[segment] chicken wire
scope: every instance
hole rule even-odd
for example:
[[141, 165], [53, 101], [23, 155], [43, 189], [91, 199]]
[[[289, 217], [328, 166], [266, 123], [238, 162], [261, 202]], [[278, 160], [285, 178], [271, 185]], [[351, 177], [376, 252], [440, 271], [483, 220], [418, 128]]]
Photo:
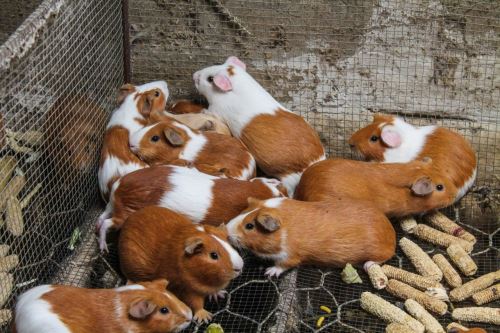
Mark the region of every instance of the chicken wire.
[[[294, 1], [181, 0], [129, 0], [130, 41], [132, 82], [137, 84], [158, 79], [168, 80], [173, 98], [201, 98], [194, 92], [191, 74], [204, 66], [222, 62], [229, 55], [237, 55], [249, 65], [248, 70], [284, 105], [306, 118], [318, 132], [330, 157], [354, 157], [346, 142], [352, 133], [369, 122], [373, 113], [380, 112], [402, 115], [416, 125], [433, 123], [457, 130], [471, 141], [479, 157], [478, 181], [469, 196], [444, 212], [479, 239], [472, 254], [479, 267], [478, 275], [499, 268], [498, 203], [500, 155], [498, 120], [499, 84], [498, 46], [499, 42], [499, 5], [494, 1], [465, 0], [355, 1], [302, 0]], [[49, 0], [44, 2], [0, 50], [0, 113], [2, 117], [1, 156], [14, 156], [18, 162], [4, 164], [14, 170], [8, 179], [25, 174], [26, 184], [18, 196], [21, 200], [38, 189], [22, 213], [25, 224], [23, 235], [12, 236], [12, 221], [0, 229], [0, 243], [11, 245], [9, 254], [18, 254], [21, 262], [9, 272], [14, 275], [12, 294], [5, 279], [0, 282], [2, 295], [7, 295], [3, 309], [15, 305], [15, 295], [41, 283], [54, 282], [89, 287], [113, 287], [123, 282], [117, 269], [118, 260], [115, 247], [104, 257], [98, 254], [93, 227], [102, 208], [97, 189], [96, 168], [103, 130], [109, 113], [113, 108], [116, 89], [123, 81], [124, 70], [122, 40], [122, 7], [120, 1]], [[340, 271], [303, 268], [289, 272], [279, 279], [266, 279], [263, 274], [269, 264], [245, 253], [245, 272], [230, 284], [227, 298], [217, 303], [207, 301], [207, 308], [215, 314], [213, 321], [221, 324], [227, 332], [383, 332], [386, 324], [360, 309], [359, 298], [362, 291], [373, 290], [366, 275], [360, 271], [364, 284], [347, 285], [340, 281]], [[327, 305], [334, 311], [319, 329], [314, 325], [321, 313], [319, 305]], [[399, 251], [390, 264], [414, 271], [407, 259]], [[193, 325], [186, 331], [203, 332], [207, 325]], [[422, 242], [417, 242], [430, 253], [443, 252]], [[399, 301], [382, 291], [377, 293], [394, 304]], [[448, 314], [441, 319], [443, 324], [452, 321]], [[489, 332], [499, 332], [498, 327], [489, 327]], [[2, 177], [8, 172], [2, 163]], [[398, 239], [404, 234], [398, 229]]]
[[[10, 247], [7, 257], [1, 258], [0, 309], [12, 309], [19, 293], [40, 284], [54, 282], [84, 286], [99, 284], [106, 271], [98, 254], [93, 231], [94, 222], [102, 208], [97, 188], [97, 164], [105, 125], [109, 114], [114, 107], [117, 88], [123, 83], [121, 1], [78, 0], [46, 0], [41, 4], [0, 48], [0, 222], [0, 243], [5, 255], [6, 244]], [[1, 332], [8, 332], [8, 318], [2, 318]], [[20, 212], [19, 201], [25, 205]], [[3, 5], [2, 10], [8, 11], [8, 5]], [[18, 6], [17, 2], [9, 2], [13, 6]]]
[[[198, 69], [222, 62], [230, 55], [236, 55], [246, 62], [248, 70], [274, 97], [288, 108], [301, 115], [318, 131], [330, 157], [355, 158], [346, 141], [353, 132], [369, 123], [373, 114], [379, 112], [400, 115], [415, 125], [436, 124], [459, 131], [473, 144], [479, 159], [478, 179], [472, 192], [457, 205], [446, 210], [446, 214], [479, 239], [472, 254], [479, 267], [479, 274], [499, 269], [499, 214], [500, 136], [499, 131], [500, 67], [497, 55], [500, 38], [500, 5], [494, 1], [468, 0], [423, 0], [339, 1], [317, 0], [282, 1], [236, 0], [130, 0], [131, 75], [133, 82], [141, 83], [160, 78], [168, 80], [173, 99], [187, 98], [203, 101], [194, 88], [191, 75]], [[373, 290], [366, 275], [362, 273], [363, 285], [345, 285], [340, 278], [340, 270], [320, 270], [312, 267], [295, 270], [279, 279], [264, 278], [264, 269], [270, 265], [247, 255], [243, 275], [231, 283], [227, 300], [219, 304], [210, 303], [209, 308], [216, 314], [213, 321], [221, 324], [226, 332], [384, 332], [385, 323], [360, 309], [359, 299], [362, 291]], [[390, 264], [414, 271], [406, 257], [399, 251]], [[323, 313], [319, 308], [323, 304], [334, 310], [319, 329], [315, 322]], [[431, 254], [443, 251], [410, 237]], [[401, 302], [384, 291], [376, 292], [386, 299], [401, 306]], [[452, 322], [450, 313], [439, 319], [444, 325]], [[203, 333], [206, 324], [191, 330]], [[499, 327], [489, 327], [489, 332], [500, 332]], [[398, 229], [398, 239], [404, 234]]]

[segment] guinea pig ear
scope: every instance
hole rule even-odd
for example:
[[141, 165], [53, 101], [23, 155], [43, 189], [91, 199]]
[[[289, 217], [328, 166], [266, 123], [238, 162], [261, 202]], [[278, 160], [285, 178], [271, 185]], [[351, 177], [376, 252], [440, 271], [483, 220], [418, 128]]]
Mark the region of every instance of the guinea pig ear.
[[221, 90], [225, 92], [231, 91], [232, 89], [232, 84], [229, 78], [226, 74], [220, 73], [216, 75], [215, 75], [213, 79], [213, 83]]
[[432, 181], [429, 177], [421, 177], [411, 186], [411, 190], [415, 195], [420, 196], [424, 196], [428, 195], [432, 193], [434, 188]]
[[118, 93], [117, 101], [118, 103], [122, 103], [126, 97], [132, 93], [136, 90], [135, 86], [129, 83], [122, 85], [119, 90], [119, 95]]
[[169, 283], [168, 280], [164, 279], [159, 279], [152, 281], [151, 284], [152, 287], [157, 290], [163, 292], [165, 291]]
[[401, 145], [402, 141], [400, 134], [395, 131], [392, 126], [384, 126], [382, 129], [381, 134], [381, 138], [384, 143], [390, 147], [393, 148], [399, 147]]
[[232, 56], [228, 57], [225, 63], [227, 64], [231, 64], [239, 67], [246, 71], [246, 64], [238, 58], [235, 56]]
[[203, 131], [211, 131], [215, 130], [215, 126], [214, 122], [210, 120], [206, 120], [201, 127], [198, 128], [198, 130]]
[[221, 223], [218, 227], [217, 225], [217, 229], [224, 231], [227, 231], [227, 227], [225, 223]]
[[201, 238], [195, 237], [191, 237], [186, 240], [185, 245], [185, 254], [190, 255], [188, 256], [193, 255], [201, 252], [203, 248], [203, 242]]
[[263, 228], [267, 231], [269, 232], [273, 232], [279, 229], [280, 227], [280, 223], [279, 219], [268, 214], [259, 214], [256, 219], [256, 222]]
[[163, 132], [167, 141], [173, 146], [175, 147], [179, 147], [185, 145], [185, 141], [180, 132], [179, 132], [173, 128], [165, 128]]
[[129, 314], [132, 318], [139, 319], [144, 319], [156, 310], [157, 306], [155, 304], [148, 300], [141, 299], [132, 303], [129, 309]]

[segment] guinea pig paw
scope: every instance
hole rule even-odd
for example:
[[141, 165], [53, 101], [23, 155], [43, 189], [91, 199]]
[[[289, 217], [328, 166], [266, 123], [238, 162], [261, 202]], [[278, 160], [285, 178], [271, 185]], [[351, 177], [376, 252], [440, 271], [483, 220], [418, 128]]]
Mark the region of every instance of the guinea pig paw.
[[209, 312], [204, 309], [203, 309], [196, 311], [193, 317], [194, 320], [199, 324], [203, 323], [207, 323], [211, 320], [213, 315]]
[[274, 266], [267, 268], [265, 274], [267, 276], [272, 277], [274, 276], [278, 278], [285, 270], [285, 269], [278, 266]]
[[217, 292], [209, 295], [209, 301], [211, 302], [213, 301], [218, 302], [219, 299], [225, 299], [225, 298], [228, 293], [226, 290], [221, 290]]
[[104, 253], [109, 253], [108, 247], [106, 241], [106, 239], [104, 239], [100, 238], [99, 241], [99, 246], [101, 253], [106, 254]]

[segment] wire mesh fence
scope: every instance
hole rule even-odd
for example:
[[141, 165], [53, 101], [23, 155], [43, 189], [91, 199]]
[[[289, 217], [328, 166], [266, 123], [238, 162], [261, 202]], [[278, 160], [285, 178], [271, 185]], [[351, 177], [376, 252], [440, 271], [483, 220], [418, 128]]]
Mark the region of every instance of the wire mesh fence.
[[[279, 101], [293, 111], [303, 116], [318, 131], [330, 157], [355, 158], [346, 142], [353, 132], [370, 122], [372, 115], [378, 112], [404, 116], [407, 121], [416, 125], [435, 124], [459, 131], [473, 144], [479, 159], [478, 180], [473, 191], [457, 205], [445, 213], [479, 238], [473, 256], [480, 267], [480, 273], [499, 269], [498, 230], [500, 157], [499, 152], [499, 118], [498, 53], [500, 25], [500, 7], [492, 1], [446, 0], [325, 1], [319, 0], [284, 1], [201, 0], [183, 1], [153, 0], [132, 0], [130, 5], [132, 81], [140, 83], [160, 78], [168, 80], [173, 98], [199, 99], [191, 79], [192, 73], [203, 67], [223, 62], [228, 55], [236, 55], [247, 63], [249, 72]], [[365, 274], [363, 285], [346, 285], [340, 279], [340, 270], [321, 270], [314, 268], [302, 268], [279, 280], [267, 280], [263, 275], [266, 264], [249, 257], [246, 263], [246, 273], [231, 283], [228, 300], [221, 304], [210, 304], [217, 321], [229, 332], [383, 332], [386, 324], [360, 309], [359, 300], [362, 291], [373, 290]], [[390, 264], [415, 271], [404, 255], [399, 252]], [[321, 328], [316, 327], [316, 321], [322, 314], [320, 304], [334, 309]], [[442, 251], [418, 241], [430, 254]], [[394, 303], [399, 301], [382, 291], [382, 296]], [[452, 321], [448, 314], [440, 319], [444, 325]], [[203, 332], [205, 326], [194, 327], [192, 331]], [[490, 332], [499, 332], [499, 327], [489, 327]]]
[[[10, 309], [15, 303], [16, 295], [36, 285], [52, 282], [89, 286], [92, 276], [87, 276], [85, 265], [94, 264], [96, 253], [93, 235], [89, 231], [95, 217], [90, 210], [100, 204], [96, 183], [97, 164], [103, 131], [109, 114], [113, 107], [116, 90], [123, 82], [121, 1], [93, 1], [49, 0], [42, 3], [0, 49], [0, 196], [1, 216], [0, 242], [2, 251], [0, 308]], [[2, 332], [7, 332], [8, 316], [2, 318]]]
[[[201, 98], [195, 93], [191, 77], [193, 72], [205, 66], [221, 62], [229, 55], [236, 55], [247, 62], [250, 73], [287, 107], [305, 117], [318, 132], [330, 156], [354, 158], [346, 142], [353, 132], [370, 121], [372, 114], [379, 112], [402, 115], [415, 125], [434, 123], [459, 131], [471, 141], [479, 157], [478, 181], [472, 192], [457, 205], [446, 210], [446, 214], [479, 239], [472, 253], [481, 274], [499, 269], [499, 196], [500, 142], [498, 105], [500, 101], [498, 48], [500, 39], [500, 6], [494, 1], [483, 0], [339, 1], [315, 0], [286, 1], [200, 0], [129, 0], [130, 40], [133, 84], [162, 79], [168, 80], [173, 98]], [[46, 0], [22, 27], [24, 32], [0, 48], [0, 174], [1, 244], [8, 245], [7, 256], [17, 255], [19, 263], [2, 266], [0, 308], [11, 309], [19, 292], [42, 283], [53, 282], [90, 287], [112, 287], [121, 282], [115, 247], [105, 258], [97, 252], [93, 224], [101, 210], [96, 177], [98, 154], [106, 121], [114, 105], [115, 92], [123, 79], [121, 2], [117, 0], [107, 1]], [[359, 298], [362, 291], [373, 289], [364, 273], [362, 285], [346, 285], [340, 279], [340, 271], [303, 268], [291, 272], [279, 279], [266, 279], [263, 274], [268, 264], [246, 254], [244, 273], [230, 284], [226, 300], [207, 305], [227, 332], [383, 332], [386, 324], [360, 309]], [[399, 252], [390, 264], [414, 271], [406, 257]], [[333, 310], [320, 329], [316, 326], [322, 304]], [[430, 254], [442, 251], [419, 242]], [[192, 326], [189, 331], [203, 332], [206, 325]], [[399, 301], [382, 291], [381, 296], [394, 303]], [[442, 323], [451, 322], [448, 314], [441, 318]], [[500, 332], [499, 327], [489, 327], [489, 332]], [[10, 56], [23, 53], [19, 59]]]

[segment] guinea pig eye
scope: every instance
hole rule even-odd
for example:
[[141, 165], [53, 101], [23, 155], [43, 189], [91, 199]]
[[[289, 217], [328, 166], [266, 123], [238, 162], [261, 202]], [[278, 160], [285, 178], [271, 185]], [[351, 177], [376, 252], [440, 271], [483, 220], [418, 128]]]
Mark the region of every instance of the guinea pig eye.
[[160, 139], [161, 138], [157, 135], [155, 135], [151, 137], [151, 141], [154, 142], [158, 142]]
[[213, 76], [208, 76], [207, 79], [208, 82], [212, 83], [214, 78]]
[[160, 92], [159, 91], [155, 91], [155, 95], [154, 93], [155, 97], [159, 97], [160, 96]]
[[211, 252], [210, 255], [211, 259], [216, 260], [218, 260], [219, 257], [217, 253], [215, 252]]
[[444, 186], [442, 184], [438, 184], [437, 186], [436, 184], [436, 189], [439, 191], [443, 191], [444, 190]]
[[378, 141], [378, 137], [379, 136], [373, 135], [370, 137], [370, 141], [374, 142]]
[[248, 223], [245, 225], [245, 229], [250, 230], [254, 229], [254, 224], [250, 223]]
[[168, 314], [169, 313], [169, 309], [167, 307], [163, 307], [160, 309], [160, 313], [164, 314]]

